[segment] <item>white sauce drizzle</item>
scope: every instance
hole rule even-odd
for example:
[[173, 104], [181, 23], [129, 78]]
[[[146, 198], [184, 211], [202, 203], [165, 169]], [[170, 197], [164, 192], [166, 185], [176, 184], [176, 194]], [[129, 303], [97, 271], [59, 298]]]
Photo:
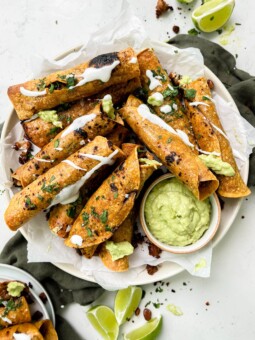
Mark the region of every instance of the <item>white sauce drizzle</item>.
[[70, 232], [71, 228], [71, 225], [68, 225], [66, 229], [66, 232]]
[[149, 88], [150, 90], [154, 90], [156, 87], [161, 86], [162, 86], [161, 82], [153, 76], [153, 74], [151, 70], [147, 70], [146, 72], [146, 76], [149, 78], [150, 82]]
[[172, 107], [171, 106], [167, 104], [168, 105], [164, 105], [160, 107], [160, 110], [161, 112], [166, 114], [171, 112], [172, 111]]
[[77, 129], [81, 128], [96, 117], [96, 115], [95, 113], [91, 113], [93, 114], [85, 115], [75, 119], [63, 132], [61, 135], [61, 138], [65, 137], [65, 136], [74, 131]]
[[82, 86], [87, 83], [91, 81], [97, 80], [101, 80], [102, 82], [106, 82], [110, 79], [112, 71], [116, 66], [120, 64], [120, 62], [119, 60], [115, 60], [111, 65], [107, 65], [100, 68], [88, 68], [83, 72], [84, 73], [78, 76], [83, 78], [83, 79], [79, 81], [76, 85], [69, 88], [70, 89], [72, 89], [79, 86]]
[[138, 63], [137, 62], [137, 58], [136, 57], [132, 57], [129, 62], [129, 63], [134, 64]]
[[112, 96], [109, 94], [108, 94], [104, 96], [102, 100], [108, 101], [112, 101]]
[[152, 98], [155, 100], [163, 103], [164, 99], [163, 95], [159, 92], [156, 92], [154, 93], [149, 97]]
[[203, 96], [206, 98], [215, 104], [215, 100], [214, 100], [209, 96]]
[[25, 122], [27, 123], [34, 120], [38, 118], [40, 116], [38, 114], [34, 114], [30, 119], [27, 119], [22, 122]]
[[78, 197], [80, 188], [85, 184], [88, 179], [92, 176], [94, 172], [104, 165], [112, 165], [114, 161], [112, 158], [118, 153], [118, 150], [113, 151], [108, 157], [98, 156], [97, 155], [81, 154], [82, 155], [89, 158], [94, 159], [99, 161], [99, 163], [93, 168], [89, 171], [79, 180], [73, 184], [69, 185], [61, 190], [55, 197], [52, 201], [49, 207], [50, 207], [59, 203], [64, 204], [70, 203], [75, 201]]
[[208, 107], [209, 105], [203, 102], [197, 102], [199, 101], [195, 102], [189, 103], [190, 106], [194, 106], [203, 105]]
[[81, 236], [77, 235], [73, 235], [72, 237], [71, 235], [70, 242], [75, 245], [82, 246], [83, 240]]
[[20, 93], [24, 95], [25, 96], [32, 97], [36, 97], [46, 95], [47, 92], [46, 89], [42, 91], [32, 91], [28, 90], [21, 86], [20, 89]]
[[197, 148], [196, 146], [196, 148], [199, 152], [203, 154], [210, 155], [210, 154], [216, 156], [221, 156], [221, 153], [215, 152], [216, 151], [210, 152]]
[[14, 333], [13, 336], [14, 339], [17, 340], [30, 340], [32, 339], [30, 335], [29, 334], [21, 333]]
[[[138, 108], [138, 112], [143, 118], [148, 120], [154, 124], [155, 124], [161, 127], [169, 132], [174, 134], [180, 137], [184, 143], [194, 149], [195, 145], [190, 142], [187, 134], [181, 130], [177, 129], [178, 130], [175, 130], [161, 119], [161, 118], [151, 113], [149, 109], [145, 104], [141, 104]], [[216, 156], [221, 155], [216, 152], [209, 153], [209, 152], [201, 150], [196, 147], [197, 150], [202, 153], [208, 154], [212, 154]]]
[[0, 316], [0, 317], [3, 321], [9, 323], [7, 324], [12, 324], [12, 322], [8, 317], [4, 317]]
[[212, 123], [210, 123], [215, 130], [216, 130], [228, 140], [228, 138], [226, 134], [218, 127]]
[[168, 83], [168, 87], [170, 90], [174, 90], [173, 86], [172, 86], [169, 84]]
[[33, 159], [40, 162], [51, 163], [52, 163], [56, 160], [51, 160], [45, 159], [34, 157]]
[[178, 109], [178, 107], [176, 103], [173, 104], [173, 109], [176, 110]]
[[64, 149], [60, 147], [55, 147], [57, 148], [53, 148], [58, 151], [62, 151]]
[[164, 77], [158, 75], [153, 78], [157, 79], [162, 80], [163, 78]]
[[67, 159], [62, 161], [64, 163], [70, 164], [69, 165], [78, 170], [82, 170], [85, 171], [87, 170], [78, 166], [74, 163], [71, 161]]

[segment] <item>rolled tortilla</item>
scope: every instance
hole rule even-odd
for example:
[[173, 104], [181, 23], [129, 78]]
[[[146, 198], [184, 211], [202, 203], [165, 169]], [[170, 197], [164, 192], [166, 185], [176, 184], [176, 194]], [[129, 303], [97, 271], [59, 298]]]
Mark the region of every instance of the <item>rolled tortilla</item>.
[[[153, 109], [158, 116], [175, 129], [178, 129], [186, 133], [191, 143], [195, 145], [196, 143], [188, 118], [178, 96], [178, 91], [172, 83], [167, 73], [163, 68], [155, 53], [152, 49], [145, 49], [137, 55], [141, 74], [140, 76], [141, 80], [141, 84], [143, 88], [148, 95], [148, 97], [159, 94], [163, 96], [163, 103], [159, 106], [153, 106]], [[193, 152], [197, 153], [196, 149], [192, 148]]]
[[[113, 235], [110, 239], [111, 242], [117, 243], [125, 241], [131, 243], [133, 235], [133, 227], [135, 220], [135, 212], [134, 206], [132, 210], [127, 217], [119, 227], [113, 234]], [[117, 260], [113, 261], [110, 253], [106, 247], [107, 242], [105, 242], [100, 246], [99, 255], [102, 261], [107, 268], [113, 271], [120, 272], [127, 271], [129, 267], [129, 261], [128, 256], [124, 256], [124, 257]], [[153, 163], [149, 165], [150, 164], [142, 163], [140, 161], [140, 176], [141, 180], [138, 195], [141, 191], [146, 181], [152, 174], [157, 168], [160, 164], [153, 165]], [[135, 145], [133, 144], [123, 144], [123, 150], [125, 154], [131, 153]], [[143, 159], [153, 160], [153, 157], [150, 153], [146, 152]]]
[[[59, 237], [66, 238], [75, 219], [77, 218], [92, 192], [96, 190], [100, 184], [102, 175], [104, 174], [104, 179], [108, 174], [108, 169], [110, 172], [111, 168], [107, 169], [104, 169], [97, 174], [97, 181], [89, 181], [81, 188], [79, 196], [77, 200], [72, 203], [66, 204], [58, 204], [51, 209], [49, 219], [48, 221], [49, 227], [53, 233], [57, 234]], [[113, 132], [107, 135], [107, 139], [113, 143], [116, 146], [120, 147], [121, 145], [127, 137], [129, 131], [124, 127], [120, 125], [113, 130]]]
[[[217, 175], [219, 182], [218, 192], [222, 197], [234, 198], [243, 197], [249, 195], [250, 191], [242, 179], [235, 160], [230, 143], [227, 138], [217, 113], [215, 105], [211, 98], [212, 94], [205, 78], [202, 77], [188, 84], [186, 88], [195, 90], [195, 96], [191, 100], [192, 102], [203, 103], [194, 107], [192, 111], [196, 110], [201, 117], [202, 115], [206, 123], [211, 125], [207, 128], [211, 128], [218, 141], [218, 145], [214, 144], [215, 149], [212, 151], [212, 144], [210, 144], [211, 140], [203, 144], [203, 150], [220, 152], [220, 155], [223, 161], [229, 163], [235, 171], [235, 176], [229, 176]], [[186, 102], [187, 106], [190, 111], [190, 103]], [[203, 141], [198, 139], [198, 143]]]
[[109, 239], [127, 217], [131, 211], [134, 205], [134, 201], [140, 188], [141, 182], [140, 169], [138, 151], [139, 145], [136, 145], [129, 157], [106, 179], [96, 192], [92, 195], [79, 216], [73, 225], [68, 237], [65, 242], [67, 246], [75, 248], [81, 248], [84, 255], [89, 258], [92, 257], [98, 245]]
[[140, 86], [140, 78], [134, 78], [125, 83], [114, 85], [93, 96], [89, 98], [82, 99], [78, 101], [71, 103], [66, 103], [53, 108], [58, 113], [58, 117], [62, 124], [62, 128], [56, 127], [53, 123], [42, 120], [44, 119], [38, 118], [23, 122], [22, 125], [26, 135], [26, 137], [36, 145], [41, 148], [51, 141], [59, 132], [67, 126], [75, 119], [81, 116], [86, 114], [95, 107], [95, 106], [105, 95], [110, 94], [112, 97], [113, 104], [115, 105], [125, 100], [127, 96]]
[[58, 164], [63, 160], [78, 150], [90, 140], [94, 138], [98, 135], [104, 136], [111, 132], [118, 122], [122, 124], [122, 120], [117, 117], [116, 120], [112, 120], [105, 114], [101, 110], [101, 104], [98, 104], [90, 113], [78, 118], [64, 130], [57, 135], [54, 139], [40, 150], [33, 158], [23, 165], [18, 168], [12, 175], [15, 180], [16, 184], [25, 187], [31, 183], [37, 178], [49, 169]]
[[[150, 113], [150, 111], [145, 109], [146, 115], [141, 115], [141, 101], [131, 96], [126, 105], [136, 105], [134, 106], [126, 106], [119, 111], [123, 118], [127, 123], [143, 142], [162, 162], [175, 176], [188, 186], [188, 187], [198, 199], [203, 200], [212, 194], [218, 187], [218, 181], [214, 174], [210, 172], [200, 159], [191, 150], [175, 133], [169, 132], [160, 118]], [[157, 123], [155, 123], [154, 117], [157, 117]], [[150, 121], [144, 116], [150, 117]], [[146, 107], [143, 103], [143, 108]]]
[[[0, 327], [9, 327], [9, 326], [31, 321], [31, 317], [30, 310], [28, 304], [26, 300], [22, 295], [20, 298], [16, 299], [11, 299], [7, 301], [7, 305], [4, 307], [0, 307]], [[11, 305], [10, 310], [11, 311], [7, 312], [8, 305]]]
[[20, 120], [30, 119], [36, 113], [42, 110], [50, 109], [67, 102], [72, 102], [82, 98], [91, 96], [101, 91], [110, 86], [121, 83], [124, 83], [133, 78], [139, 77], [140, 73], [138, 63], [129, 62], [135, 57], [135, 53], [132, 48], [128, 48], [120, 52], [113, 52], [97, 56], [91, 60], [75, 67], [64, 71], [59, 71], [46, 76], [41, 79], [32, 80], [27, 82], [9, 87], [8, 92], [9, 97], [12, 102], [15, 109]]
[[58, 336], [56, 330], [55, 330], [53, 325], [51, 321], [52, 320], [41, 320], [34, 323], [34, 324], [42, 335], [44, 340], [58, 340]]
[[[71, 202], [70, 197], [74, 201], [81, 186], [92, 176], [96, 176], [96, 170], [108, 164], [113, 164], [115, 159], [123, 156], [122, 151], [105, 138], [99, 136], [68, 158], [49, 170], [43, 175], [39, 176], [35, 181], [13, 196], [5, 213], [5, 220], [10, 229], [16, 230], [26, 222], [43, 210], [62, 201], [64, 195]], [[74, 189], [73, 192], [69, 192], [70, 187]], [[70, 185], [75, 184], [74, 188]]]

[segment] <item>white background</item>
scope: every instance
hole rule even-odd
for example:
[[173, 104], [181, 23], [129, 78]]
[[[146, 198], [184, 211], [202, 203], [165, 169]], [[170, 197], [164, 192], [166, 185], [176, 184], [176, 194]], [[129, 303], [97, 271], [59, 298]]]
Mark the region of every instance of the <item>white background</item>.
[[[229, 232], [213, 252], [211, 277], [207, 279], [194, 278], [185, 272], [165, 281], [162, 292], [155, 293], [156, 286], [152, 285], [143, 286], [146, 292], [141, 308], [149, 301], [163, 303], [159, 310], [149, 306], [154, 316], [163, 314], [163, 330], [159, 339], [180, 340], [237, 340], [241, 339], [250, 340], [255, 339], [255, 245], [254, 199], [255, 189], [252, 195], [244, 201], [241, 209]], [[68, 49], [86, 41], [92, 32], [113, 19], [119, 8], [121, 2], [117, 0], [15, 0], [0, 0], [1, 15], [0, 24], [0, 122], [5, 120], [12, 108], [6, 93], [7, 86], [29, 79], [31, 73], [30, 63], [35, 53], [49, 57], [53, 57]], [[237, 1], [230, 23], [240, 23], [229, 37], [229, 44], [224, 47], [237, 57], [237, 67], [255, 75], [254, 55], [255, 51], [255, 34], [254, 16], [255, 4], [253, 0]], [[137, 16], [141, 18], [151, 38], [164, 41], [173, 36], [172, 25], [179, 25], [181, 33], [186, 33], [192, 26], [190, 6], [179, 4], [174, 0], [167, 0], [174, 10], [157, 20], [155, 16], [155, 0], [128, 0]], [[86, 308], [75, 305], [64, 308], [64, 314], [84, 339], [96, 339], [96, 335], [87, 321], [85, 315]], [[9, 232], [3, 221], [3, 213], [6, 206], [2, 196], [0, 196], [0, 250], [13, 234]], [[184, 314], [178, 317], [165, 310], [168, 303], [173, 303], [181, 308]], [[114, 293], [106, 292], [99, 302], [113, 305]], [[142, 315], [134, 318], [135, 323], [130, 322], [125, 326], [129, 330], [144, 322]], [[215, 42], [219, 42], [219, 34], [202, 35]], [[194, 0], [194, 6], [200, 5], [201, 0]], [[170, 282], [168, 288], [165, 282]], [[176, 8], [181, 6], [182, 10]]]

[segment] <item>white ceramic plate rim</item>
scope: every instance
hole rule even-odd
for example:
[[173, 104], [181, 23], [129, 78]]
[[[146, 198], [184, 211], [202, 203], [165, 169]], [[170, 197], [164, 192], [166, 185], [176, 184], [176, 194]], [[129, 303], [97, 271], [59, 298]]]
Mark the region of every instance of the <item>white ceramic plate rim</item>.
[[[140, 272], [133, 282], [133, 285], [142, 285], [169, 278], [181, 273], [184, 269], [179, 265], [173, 262], [165, 262], [159, 266], [161, 268], [153, 275], [149, 275], [146, 269]], [[224, 237], [230, 228], [240, 209], [243, 199], [224, 199], [226, 205], [231, 205], [231, 215], [228, 216], [227, 220], [220, 224], [220, 226], [212, 242], [214, 248]], [[214, 84], [217, 93], [225, 100], [232, 103], [236, 110], [239, 112], [233, 99], [219, 78], [209, 69], [205, 65], [205, 77], [212, 80]], [[55, 266], [68, 273], [79, 278], [93, 282], [96, 282], [93, 276], [80, 271], [72, 265], [60, 263], [53, 263]], [[0, 142], [3, 142], [5, 138], [17, 120], [14, 109], [9, 114], [4, 124]], [[247, 184], [249, 168], [249, 160], [247, 160], [240, 171], [242, 177], [245, 183]], [[55, 59], [58, 60], [63, 58], [72, 52], [79, 50], [79, 46], [62, 54]], [[29, 235], [22, 227], [20, 230], [24, 237], [29, 241]], [[8, 193], [5, 197], [10, 201], [10, 196]], [[225, 215], [223, 211], [221, 215]]]
[[[50, 319], [55, 327], [55, 315], [52, 303], [48, 294], [44, 288], [32, 275], [21, 269], [14, 266], [9, 265], [0, 263], [0, 280], [14, 280], [21, 281], [27, 284], [31, 283], [33, 287], [29, 289], [31, 293], [36, 300], [37, 303], [39, 304], [44, 315], [44, 319]], [[43, 292], [46, 296], [47, 300], [46, 304], [43, 304], [43, 303], [39, 297], [39, 294]]]

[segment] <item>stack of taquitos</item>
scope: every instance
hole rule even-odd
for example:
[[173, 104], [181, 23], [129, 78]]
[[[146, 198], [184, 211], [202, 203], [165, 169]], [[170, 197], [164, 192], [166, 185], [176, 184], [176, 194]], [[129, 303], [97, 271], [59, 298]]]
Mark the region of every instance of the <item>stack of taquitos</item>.
[[123, 83], [114, 85], [93, 96], [88, 98], [84, 98], [78, 101], [74, 102], [61, 104], [52, 110], [55, 110], [58, 116], [58, 119], [61, 123], [62, 127], [56, 127], [53, 123], [44, 120], [38, 117], [38, 118], [26, 121], [25, 120], [22, 124], [26, 136], [32, 143], [41, 148], [51, 141], [59, 132], [71, 123], [75, 119], [79, 117], [89, 113], [95, 106], [105, 95], [110, 94], [112, 97], [113, 104], [117, 104], [125, 100], [127, 96], [140, 86], [140, 82], [139, 78], [133, 78], [135, 79], [130, 79], [127, 83]]
[[[97, 168], [108, 164], [112, 164], [114, 160], [120, 157], [123, 157], [123, 152], [118, 148], [112, 145], [106, 138], [99, 136], [75, 153], [70, 156], [67, 160], [63, 161], [54, 167], [48, 170], [45, 174], [38, 177], [35, 181], [13, 196], [5, 213], [5, 220], [10, 229], [16, 230], [23, 224], [41, 211], [52, 205], [59, 203], [59, 195], [65, 188], [64, 192], [69, 199], [70, 195], [68, 188], [73, 184], [81, 180], [80, 185], [81, 186], [85, 183], [88, 178], [96, 175]], [[77, 191], [81, 188], [78, 186]]]
[[[112, 237], [114, 233], [125, 220], [128, 216], [133, 208], [135, 199], [137, 194], [144, 182], [143, 174], [141, 175], [138, 153], [139, 146], [136, 144], [128, 157], [103, 183], [99, 188], [91, 197], [74, 223], [68, 237], [65, 242], [67, 246], [80, 249], [84, 256], [91, 258], [97, 248], [97, 246]], [[153, 170], [154, 164], [151, 169]], [[152, 173], [152, 170], [148, 175]]]
[[[67, 237], [71, 227], [73, 223], [80, 213], [85, 204], [89, 198], [90, 194], [97, 189], [104, 176], [104, 179], [110, 172], [112, 167], [108, 167], [108, 169], [103, 169], [97, 173], [97, 180], [95, 181], [91, 180], [87, 181], [80, 191], [80, 194], [77, 200], [71, 203], [65, 204], [58, 204], [52, 207], [49, 216], [48, 224], [52, 232], [63, 238]], [[121, 145], [125, 140], [129, 131], [123, 126], [120, 125], [115, 128], [113, 132], [107, 135], [107, 139], [112, 142], [116, 146], [121, 147]]]
[[[139, 100], [133, 96], [130, 96], [125, 106], [119, 111], [123, 118], [132, 129], [143, 142], [162, 162], [172, 173], [188, 186], [188, 187], [198, 199], [202, 200], [210, 196], [218, 187], [218, 180], [207, 168], [203, 163], [179, 137], [179, 136], [167, 130], [167, 124], [162, 120], [153, 114], [151, 114], [149, 108]], [[155, 124], [155, 117], [158, 123], [160, 121], [161, 127], [159, 124]], [[166, 128], [162, 127], [166, 124]]]
[[[195, 139], [190, 126], [190, 123], [187, 117], [184, 109], [178, 96], [178, 89], [172, 84], [168, 75], [160, 63], [156, 55], [152, 49], [145, 49], [137, 55], [141, 74], [141, 84], [147, 95], [151, 99], [154, 95], [156, 100], [158, 95], [162, 99], [162, 103], [153, 106], [153, 109], [158, 116], [175, 129], [178, 129], [186, 133], [191, 143], [194, 145], [196, 144]], [[193, 152], [197, 153], [197, 149], [193, 148]]]
[[[126, 241], [131, 243], [133, 236], [133, 227], [135, 220], [136, 214], [134, 206], [131, 211], [127, 217], [113, 234], [113, 235], [109, 240], [117, 244]], [[145, 151], [143, 155], [140, 151], [138, 155], [140, 164], [139, 163], [140, 173], [140, 186], [137, 195], [138, 196], [143, 187], [143, 186], [146, 181], [152, 174], [156, 170], [160, 163], [154, 161], [153, 157], [150, 153]], [[99, 255], [102, 261], [107, 268], [113, 271], [122, 272], [128, 270], [129, 264], [128, 255], [114, 261], [113, 262], [111, 254], [107, 248], [107, 242], [105, 242], [100, 246]], [[123, 151], [125, 155], [129, 155], [133, 152], [137, 152], [137, 146], [133, 144], [123, 144]], [[149, 161], [146, 165], [146, 160], [147, 158]], [[145, 163], [142, 162], [145, 160]]]
[[[211, 92], [206, 79], [204, 78], [200, 78], [187, 84], [184, 90], [194, 90], [194, 95], [190, 101], [185, 100], [187, 111], [190, 117], [196, 138], [201, 149], [210, 153], [214, 153], [219, 155], [223, 161], [229, 163], [234, 170], [235, 174], [232, 176], [217, 175], [219, 183], [218, 193], [224, 197], [234, 198], [243, 197], [249, 195], [250, 191], [243, 181], [241, 177], [233, 155], [231, 147], [222, 126], [213, 101], [211, 97]], [[196, 106], [191, 106], [193, 102]]]
[[101, 111], [101, 104], [99, 104], [86, 115], [80, 117], [62, 131], [50, 142], [41, 149], [33, 158], [23, 165], [18, 168], [12, 175], [15, 180], [17, 185], [24, 187], [31, 183], [39, 176], [44, 173], [55, 165], [59, 164], [63, 160], [78, 150], [89, 141], [99, 135], [105, 136], [113, 130], [116, 125], [124, 123], [117, 116], [115, 121], [111, 119]]

